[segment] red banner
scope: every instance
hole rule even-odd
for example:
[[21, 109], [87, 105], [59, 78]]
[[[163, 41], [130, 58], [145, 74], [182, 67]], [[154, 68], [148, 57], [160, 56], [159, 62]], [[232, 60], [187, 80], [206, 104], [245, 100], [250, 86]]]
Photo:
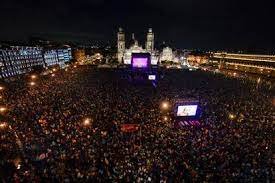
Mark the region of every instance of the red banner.
[[126, 132], [134, 132], [138, 130], [139, 128], [139, 124], [122, 124], [121, 127], [121, 131]]

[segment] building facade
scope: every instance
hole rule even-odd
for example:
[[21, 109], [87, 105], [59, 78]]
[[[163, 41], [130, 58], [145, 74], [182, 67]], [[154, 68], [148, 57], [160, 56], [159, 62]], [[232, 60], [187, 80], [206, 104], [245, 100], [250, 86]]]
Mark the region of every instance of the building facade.
[[0, 78], [2, 79], [18, 75], [27, 73], [33, 70], [37, 66], [41, 67], [46, 68], [53, 65], [59, 65], [62, 69], [65, 65], [65, 62], [69, 62], [72, 58], [71, 49], [70, 47], [55, 49], [49, 49], [45, 50], [41, 47], [16, 46], [11, 46], [0, 49]]
[[121, 63], [123, 62], [123, 58], [125, 51], [125, 36], [124, 32], [122, 28], [119, 28], [119, 32], [117, 34], [117, 54], [118, 62]]
[[151, 28], [149, 28], [147, 35], [147, 41], [146, 39], [145, 49], [141, 46], [140, 46], [138, 42], [135, 38], [134, 34], [132, 34], [132, 43], [128, 49], [126, 49], [125, 36], [125, 35], [122, 28], [119, 28], [119, 31], [117, 35], [117, 58], [119, 63], [127, 64], [131, 64], [132, 53], [150, 53], [151, 55], [151, 65], [156, 65], [158, 62], [158, 58], [156, 50], [154, 50], [154, 34]]
[[246, 54], [237, 54], [222, 52], [219, 52], [211, 54], [210, 61], [212, 63], [216, 63], [218, 64], [220, 69], [224, 69], [233, 70], [250, 73], [268, 76], [269, 77], [275, 77], [275, 55], [266, 55]]
[[36, 47], [16, 46], [11, 46], [11, 47], [0, 49], [0, 77], [2, 78], [6, 78], [26, 73], [31, 71], [34, 66], [40, 66], [45, 67], [45, 63], [43, 57], [43, 49], [40, 47]]
[[154, 34], [151, 27], [150, 29], [149, 27], [149, 30], [147, 34], [146, 49], [149, 53], [153, 53], [154, 49]]
[[188, 54], [187, 59], [188, 63], [192, 66], [198, 66], [200, 65], [209, 63], [209, 54], [207, 53], [196, 52], [192, 52]]
[[70, 47], [63, 47], [65, 48], [61, 48], [57, 49], [57, 53], [60, 67], [63, 68], [65, 67], [65, 63], [70, 61], [73, 57], [72, 56], [72, 51]]
[[172, 63], [176, 64], [180, 63], [180, 60], [176, 53], [177, 52], [173, 52], [172, 48], [168, 47], [164, 47], [161, 53], [160, 52], [160, 56], [159, 58], [160, 62], [174, 62]]
[[44, 60], [47, 68], [48, 67], [59, 65], [58, 55], [56, 50], [45, 50], [44, 53]]
[[164, 47], [166, 48], [163, 48], [163, 50], [160, 55], [160, 61], [172, 61], [174, 56], [173, 53], [172, 49], [168, 47]]

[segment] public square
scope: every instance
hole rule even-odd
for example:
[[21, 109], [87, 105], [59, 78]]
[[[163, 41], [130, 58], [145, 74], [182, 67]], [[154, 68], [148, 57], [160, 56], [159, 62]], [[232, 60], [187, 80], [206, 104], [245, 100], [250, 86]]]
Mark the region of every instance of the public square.
[[[123, 69], [100, 69], [90, 66], [76, 66], [61, 70], [57, 70], [47, 75], [28, 76], [23, 79], [8, 82], [1, 90], [1, 103], [6, 105], [1, 112], [2, 119], [0, 133], [0, 142], [1, 171], [2, 181], [9, 182], [182, 182], [255, 182], [268, 182], [272, 176], [272, 143], [274, 128], [274, 87], [263, 82], [259, 85], [256, 81], [209, 72], [182, 70], [161, 70], [162, 78], [160, 78], [157, 86], [132, 83]], [[175, 128], [170, 114], [164, 111], [161, 107], [163, 101], [170, 102], [175, 98], [196, 98], [201, 106], [200, 127]], [[129, 132], [121, 131], [121, 124], [139, 124], [138, 131]]]

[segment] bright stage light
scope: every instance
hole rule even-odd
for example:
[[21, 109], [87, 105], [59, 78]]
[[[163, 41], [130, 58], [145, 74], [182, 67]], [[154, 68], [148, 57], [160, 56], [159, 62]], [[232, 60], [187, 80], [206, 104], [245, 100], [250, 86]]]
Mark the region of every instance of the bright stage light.
[[35, 82], [30, 82], [30, 85], [33, 86], [35, 85]]
[[50, 75], [53, 77], [56, 75], [54, 74]]
[[166, 116], [163, 117], [164, 121], [168, 121], [168, 117]]
[[0, 86], [0, 90], [4, 90], [4, 87], [2, 86]]

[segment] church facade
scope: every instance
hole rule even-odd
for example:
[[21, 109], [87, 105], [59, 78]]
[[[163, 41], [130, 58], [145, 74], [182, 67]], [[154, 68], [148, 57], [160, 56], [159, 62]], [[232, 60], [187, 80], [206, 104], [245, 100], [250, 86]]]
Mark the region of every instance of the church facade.
[[142, 46], [139, 45], [137, 40], [135, 39], [134, 34], [132, 34], [132, 38], [133, 42], [131, 46], [127, 49], [125, 45], [126, 45], [125, 40], [125, 34], [122, 28], [119, 28], [119, 32], [117, 34], [117, 58], [119, 63], [127, 64], [131, 64], [132, 53], [150, 53], [151, 55], [151, 65], [157, 65], [158, 63], [159, 58], [158, 58], [156, 50], [154, 48], [154, 34], [151, 27], [148, 29], [145, 46], [145, 50]]

